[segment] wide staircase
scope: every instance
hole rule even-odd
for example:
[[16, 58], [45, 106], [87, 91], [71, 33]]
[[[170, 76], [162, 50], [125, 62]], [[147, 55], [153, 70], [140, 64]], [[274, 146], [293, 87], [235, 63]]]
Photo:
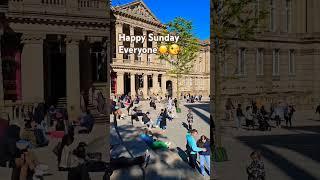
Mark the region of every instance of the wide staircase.
[[[100, 113], [97, 108], [90, 99], [88, 105], [88, 111], [89, 109], [91, 113], [95, 119], [95, 122], [98, 124], [103, 124], [107, 122], [109, 118], [109, 116], [105, 114]], [[67, 102], [66, 97], [62, 97], [64, 98], [59, 98], [57, 102], [56, 108], [63, 109], [67, 107]]]
[[56, 106], [56, 108], [61, 109], [65, 109], [67, 106], [67, 102], [66, 97], [60, 97], [62, 98], [58, 98]]

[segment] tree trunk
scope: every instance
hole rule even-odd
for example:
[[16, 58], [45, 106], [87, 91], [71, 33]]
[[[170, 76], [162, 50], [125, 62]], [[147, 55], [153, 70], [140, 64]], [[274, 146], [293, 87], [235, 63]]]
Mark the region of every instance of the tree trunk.
[[177, 93], [176, 91], [177, 99], [177, 108], [179, 108], [179, 76], [178, 73], [176, 78], [177, 82], [176, 81], [177, 88]]
[[[215, 138], [216, 136], [215, 142], [217, 147], [222, 147], [221, 132], [221, 90], [220, 85], [221, 87], [220, 72], [220, 65], [219, 46], [220, 44], [218, 36], [219, 16], [217, 11], [218, 7], [213, 7], [214, 11], [214, 19], [212, 20], [217, 21], [213, 23], [216, 27], [216, 31], [214, 33], [214, 44], [215, 42], [214, 51], [215, 58], [214, 60], [215, 72], [214, 76], [215, 82], [214, 80], [215, 90], [215, 97], [214, 95], [215, 101], [214, 105], [215, 114], [214, 112], [215, 130]], [[219, 2], [215, 5], [220, 5]]]

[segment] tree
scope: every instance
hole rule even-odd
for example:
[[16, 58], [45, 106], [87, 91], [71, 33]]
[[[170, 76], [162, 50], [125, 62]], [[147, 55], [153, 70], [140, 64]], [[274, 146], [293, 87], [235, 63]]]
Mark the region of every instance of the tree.
[[215, 143], [217, 147], [222, 147], [221, 138], [221, 122], [223, 111], [221, 92], [221, 65], [225, 63], [229, 58], [221, 58], [226, 52], [232, 43], [236, 41], [241, 41], [254, 39], [255, 37], [264, 26], [263, 21], [268, 13], [267, 12], [264, 7], [265, 7], [261, 0], [211, 0], [211, 6], [212, 18], [211, 30], [212, 47], [212, 51], [214, 58], [214, 78], [214, 110], [215, 132], [216, 139]]
[[[160, 55], [160, 59], [164, 59], [170, 63], [171, 67], [167, 73], [171, 76], [176, 78], [177, 94], [177, 99], [179, 99], [179, 80], [183, 75], [187, 75], [191, 72], [196, 58], [200, 49], [199, 40], [194, 36], [192, 32], [193, 28], [192, 21], [188, 21], [181, 17], [177, 17], [172, 21], [166, 24], [167, 28], [163, 33], [163, 35], [171, 34], [174, 35], [179, 36], [179, 40], [176, 44], [179, 46], [180, 50], [177, 55], [172, 55], [168, 53]], [[171, 42], [162, 42], [158, 45], [165, 45], [169, 50], [170, 45], [174, 43]]]

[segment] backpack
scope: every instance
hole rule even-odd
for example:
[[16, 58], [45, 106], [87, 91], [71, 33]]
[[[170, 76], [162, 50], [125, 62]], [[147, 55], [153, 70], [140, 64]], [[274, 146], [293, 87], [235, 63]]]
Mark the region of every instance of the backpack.
[[35, 129], [34, 132], [34, 134], [36, 138], [36, 142], [38, 146], [44, 146], [48, 144], [48, 143], [44, 135], [42, 130], [40, 129]]
[[189, 155], [192, 151], [191, 147], [188, 145], [188, 142], [186, 145], [186, 153]]

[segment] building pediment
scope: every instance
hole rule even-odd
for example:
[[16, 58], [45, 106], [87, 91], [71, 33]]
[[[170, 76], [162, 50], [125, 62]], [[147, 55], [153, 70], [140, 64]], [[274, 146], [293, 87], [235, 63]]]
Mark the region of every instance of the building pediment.
[[152, 12], [146, 5], [143, 1], [139, 0], [140, 1], [137, 1], [119, 6], [114, 7], [114, 11], [119, 13], [128, 15], [134, 18], [143, 19], [147, 21], [153, 22], [158, 24], [162, 24], [161, 23]]

